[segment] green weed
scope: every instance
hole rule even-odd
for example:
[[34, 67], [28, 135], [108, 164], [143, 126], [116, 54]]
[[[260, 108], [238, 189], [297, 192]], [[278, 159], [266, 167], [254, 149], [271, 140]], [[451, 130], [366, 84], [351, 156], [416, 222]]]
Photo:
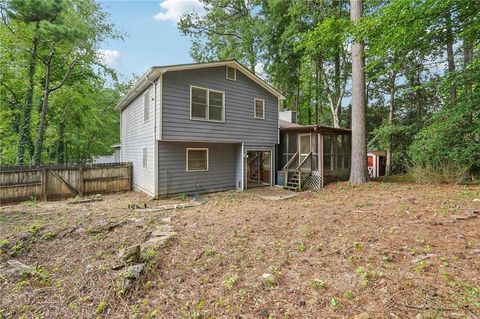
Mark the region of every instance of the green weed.
[[223, 280], [223, 284], [227, 289], [231, 290], [235, 284], [239, 279], [238, 273], [237, 275], [236, 273]]

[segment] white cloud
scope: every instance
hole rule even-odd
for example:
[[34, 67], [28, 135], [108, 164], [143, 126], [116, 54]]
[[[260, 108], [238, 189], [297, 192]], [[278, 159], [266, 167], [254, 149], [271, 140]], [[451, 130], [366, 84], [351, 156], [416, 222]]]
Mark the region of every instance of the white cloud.
[[202, 15], [205, 11], [203, 5], [199, 0], [165, 0], [159, 4], [162, 11], [156, 14], [154, 17], [155, 20], [164, 21], [170, 21], [176, 24], [184, 14], [195, 13]]
[[120, 57], [120, 53], [118, 50], [100, 49], [96, 51], [98, 56], [103, 62], [105, 64], [108, 66], [110, 66], [114, 64], [118, 61]]

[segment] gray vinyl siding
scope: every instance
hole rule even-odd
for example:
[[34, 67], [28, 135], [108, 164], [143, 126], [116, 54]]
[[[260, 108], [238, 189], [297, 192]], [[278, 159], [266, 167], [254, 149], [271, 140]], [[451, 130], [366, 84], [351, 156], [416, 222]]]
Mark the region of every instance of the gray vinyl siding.
[[[231, 189], [236, 188], [236, 144], [206, 143], [161, 142], [160, 141], [158, 146], [159, 154], [158, 180], [159, 196], [183, 193], [191, 194], [196, 192], [200, 193]], [[209, 148], [209, 170], [198, 172], [186, 172], [186, 148]]]
[[[155, 174], [154, 169], [154, 119], [154, 102], [152, 101], [154, 92], [152, 85], [146, 91], [149, 90], [149, 121], [144, 122], [144, 92], [140, 94], [125, 108], [121, 111], [121, 158], [123, 162], [133, 162], [133, 185], [135, 189], [143, 191], [150, 195], [154, 196], [154, 178]], [[143, 147], [147, 147], [147, 168], [143, 168]]]
[[[190, 141], [248, 143], [267, 145], [276, 144], [278, 139], [278, 101], [276, 97], [237, 70], [236, 81], [226, 80], [226, 68], [220, 67], [168, 72], [163, 75], [162, 120], [162, 139], [169, 140]], [[221, 123], [195, 120], [190, 119], [190, 85], [221, 91], [225, 92], [225, 122]], [[255, 119], [254, 114], [254, 98], [265, 99], [265, 119]]]

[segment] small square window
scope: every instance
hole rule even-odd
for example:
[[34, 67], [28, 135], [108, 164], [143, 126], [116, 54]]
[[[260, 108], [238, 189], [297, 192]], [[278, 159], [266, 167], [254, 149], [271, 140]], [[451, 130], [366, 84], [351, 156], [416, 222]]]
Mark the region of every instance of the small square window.
[[226, 78], [229, 80], [236, 81], [236, 69], [232, 67], [227, 66], [226, 69]]
[[142, 166], [143, 168], [147, 168], [147, 149], [148, 148], [144, 147], [142, 149]]
[[265, 119], [265, 101], [261, 99], [254, 99], [254, 117], [258, 119]]
[[150, 105], [149, 100], [150, 92], [149, 90], [145, 92], [143, 97], [144, 107], [144, 122], [148, 122], [149, 120], [149, 107]]
[[187, 148], [186, 155], [186, 170], [189, 171], [208, 171], [208, 148]]

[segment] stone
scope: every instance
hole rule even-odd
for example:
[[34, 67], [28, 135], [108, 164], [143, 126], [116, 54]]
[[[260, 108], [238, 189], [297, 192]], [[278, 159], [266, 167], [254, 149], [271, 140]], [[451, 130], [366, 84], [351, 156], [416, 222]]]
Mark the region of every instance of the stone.
[[480, 198], [476, 198], [471, 201], [475, 202], [480, 202]]
[[139, 261], [141, 256], [141, 250], [140, 245], [136, 245], [132, 246], [120, 249], [119, 253], [118, 254], [118, 258], [122, 260], [124, 262], [134, 262], [134, 263]]
[[270, 284], [270, 285], [275, 283], [275, 276], [273, 274], [267, 273], [263, 273], [265, 274], [262, 274], [261, 278], [264, 283], [269, 284]]
[[362, 312], [364, 313], [361, 313], [350, 318], [351, 319], [369, 319], [370, 317], [368, 313], [366, 312]]
[[132, 286], [135, 280], [137, 280], [140, 276], [144, 269], [145, 265], [146, 264], [140, 263], [142, 264], [138, 264], [127, 267], [124, 271], [122, 271], [118, 277], [117, 286], [117, 288], [122, 294], [128, 291]]
[[26, 275], [32, 275], [36, 273], [36, 271], [34, 268], [27, 265], [15, 259], [13, 259], [5, 262], [5, 264], [0, 266], [0, 275], [7, 277], [22, 277]]
[[425, 317], [421, 314], [417, 314], [415, 318], [416, 319], [422, 319]]
[[172, 222], [172, 217], [170, 216], [168, 217], [163, 218], [162, 217], [161, 222], [166, 223], [167, 223], [167, 224]]
[[166, 243], [166, 239], [163, 237], [152, 237], [147, 242], [146, 241], [144, 245], [147, 246], [159, 247], [164, 245]]

